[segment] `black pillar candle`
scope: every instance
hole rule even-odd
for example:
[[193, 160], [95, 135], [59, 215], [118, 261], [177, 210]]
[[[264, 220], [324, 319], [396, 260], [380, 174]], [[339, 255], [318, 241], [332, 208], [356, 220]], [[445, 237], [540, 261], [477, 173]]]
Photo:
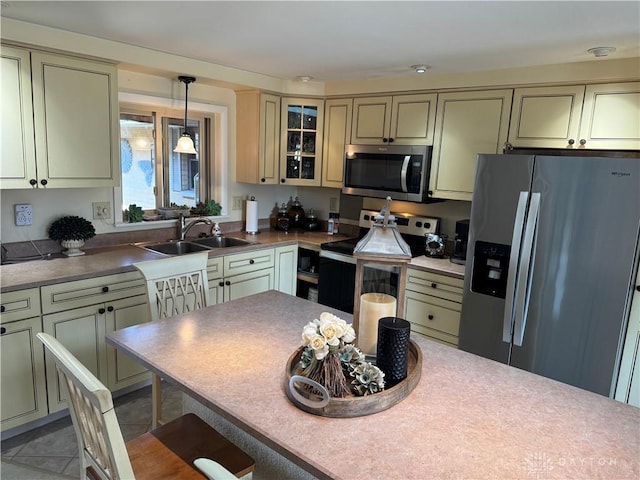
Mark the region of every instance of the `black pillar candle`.
[[395, 385], [406, 378], [407, 374], [408, 355], [410, 335], [410, 322], [401, 318], [395, 317], [384, 317], [379, 320], [378, 327], [378, 335], [376, 364], [385, 374], [385, 381], [388, 387]]

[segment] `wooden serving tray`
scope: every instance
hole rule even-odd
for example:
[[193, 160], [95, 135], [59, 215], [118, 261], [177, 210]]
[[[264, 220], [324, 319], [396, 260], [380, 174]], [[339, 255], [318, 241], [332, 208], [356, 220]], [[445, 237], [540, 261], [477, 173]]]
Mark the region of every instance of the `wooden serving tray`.
[[296, 350], [289, 358], [287, 363], [284, 388], [287, 396], [292, 403], [305, 412], [326, 417], [345, 418], [369, 415], [385, 410], [400, 402], [412, 392], [419, 382], [421, 375], [422, 353], [418, 345], [410, 339], [407, 373], [407, 378], [394, 386], [381, 392], [364, 396], [352, 396], [341, 398], [316, 396], [296, 386], [297, 383], [303, 383], [308, 380], [295, 374], [304, 346]]

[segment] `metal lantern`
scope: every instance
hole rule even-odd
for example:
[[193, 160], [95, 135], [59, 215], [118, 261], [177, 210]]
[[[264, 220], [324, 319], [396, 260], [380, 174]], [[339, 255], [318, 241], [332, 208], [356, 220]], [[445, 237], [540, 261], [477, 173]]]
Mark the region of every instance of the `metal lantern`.
[[376, 351], [379, 319], [385, 317], [403, 317], [404, 313], [405, 290], [407, 267], [412, 257], [410, 248], [399, 232], [393, 215], [390, 215], [391, 198], [387, 197], [386, 206], [375, 219], [371, 229], [357, 244], [353, 254], [356, 259], [356, 268], [353, 323], [357, 336], [357, 345], [365, 355], [376, 356]]

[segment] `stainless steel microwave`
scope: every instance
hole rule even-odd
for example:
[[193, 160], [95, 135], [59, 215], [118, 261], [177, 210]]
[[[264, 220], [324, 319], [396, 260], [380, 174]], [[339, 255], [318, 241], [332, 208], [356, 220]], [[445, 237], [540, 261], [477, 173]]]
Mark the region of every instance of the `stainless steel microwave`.
[[431, 146], [401, 145], [347, 145], [345, 151], [343, 193], [347, 194], [378, 198], [385, 198], [389, 196], [394, 200], [418, 202], [430, 202], [429, 179], [431, 160]]

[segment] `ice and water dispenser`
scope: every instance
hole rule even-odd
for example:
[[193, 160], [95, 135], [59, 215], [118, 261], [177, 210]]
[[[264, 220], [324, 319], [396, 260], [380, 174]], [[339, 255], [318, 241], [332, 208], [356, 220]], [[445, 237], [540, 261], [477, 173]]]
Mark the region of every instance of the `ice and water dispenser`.
[[509, 260], [511, 247], [506, 245], [481, 241], [475, 241], [471, 290], [474, 292], [488, 295], [504, 299], [506, 295]]

